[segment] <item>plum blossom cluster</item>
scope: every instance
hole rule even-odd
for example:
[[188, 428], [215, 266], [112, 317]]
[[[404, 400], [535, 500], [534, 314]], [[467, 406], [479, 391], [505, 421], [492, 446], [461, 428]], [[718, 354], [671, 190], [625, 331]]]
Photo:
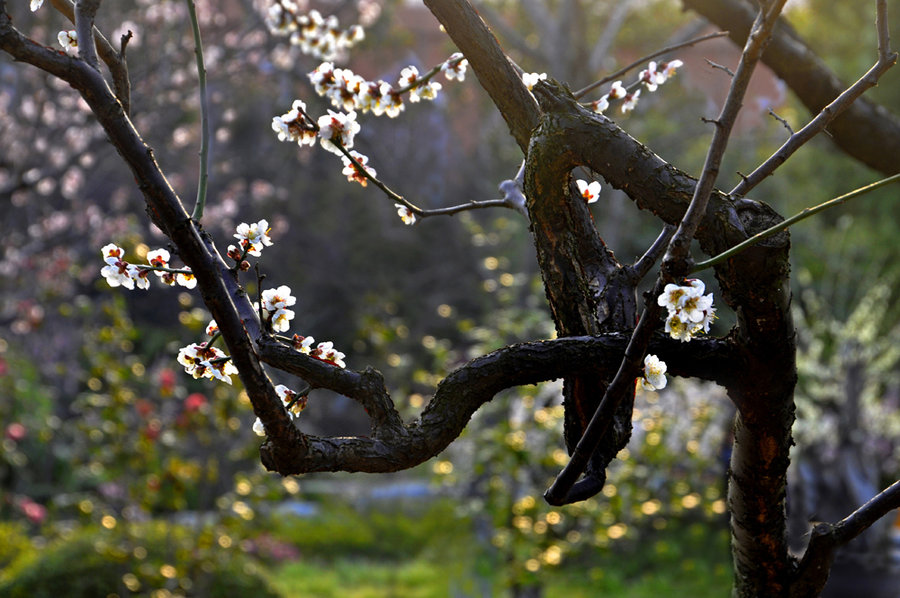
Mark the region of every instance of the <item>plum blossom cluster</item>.
[[592, 110], [602, 114], [609, 108], [611, 101], [622, 100], [621, 111], [624, 114], [633, 110], [638, 102], [641, 92], [641, 84], [647, 91], [652, 92], [674, 75], [677, 69], [684, 64], [681, 60], [676, 59], [671, 61], [658, 63], [654, 61], [649, 62], [648, 67], [639, 72], [638, 80], [627, 87], [623, 86], [621, 80], [614, 81], [609, 91], [598, 99], [589, 104]]
[[238, 246], [233, 245], [229, 245], [227, 249], [227, 255], [240, 263], [247, 254], [256, 257], [260, 257], [262, 249], [273, 244], [269, 235], [270, 230], [266, 218], [251, 224], [243, 223], [239, 224], [233, 237], [238, 239]]
[[442, 86], [432, 79], [439, 73], [443, 73], [447, 80], [463, 81], [468, 63], [461, 53], [454, 53], [447, 60], [422, 75], [415, 66], [408, 66], [402, 69], [396, 87], [385, 80], [369, 81], [349, 69], [336, 67], [330, 62], [324, 62], [308, 75], [317, 94], [326, 98], [336, 107], [346, 111], [357, 110], [363, 113], [371, 112], [377, 116], [386, 115], [393, 118], [399, 115], [404, 109], [403, 94], [408, 92], [410, 103], [435, 99]]
[[640, 386], [646, 390], [652, 391], [664, 389], [667, 384], [667, 379], [665, 375], [667, 370], [666, 363], [653, 354], [648, 354], [644, 360], [644, 365], [643, 374], [639, 381]]
[[196, 379], [203, 378], [217, 379], [232, 385], [231, 376], [239, 373], [237, 369], [223, 351], [211, 346], [211, 342], [194, 343], [180, 349], [177, 358], [178, 363], [184, 367], [186, 372]]
[[273, 0], [266, 13], [266, 23], [272, 34], [290, 36], [290, 42], [304, 53], [322, 60], [332, 60], [341, 56], [352, 47], [364, 39], [364, 29], [359, 25], [353, 25], [346, 29], [342, 29], [337, 18], [333, 15], [324, 18], [316, 9], [303, 14], [299, 5], [291, 0]]
[[270, 325], [272, 330], [276, 332], [283, 332], [288, 330], [291, 321], [295, 315], [293, 310], [287, 309], [296, 303], [296, 297], [291, 296], [291, 290], [287, 285], [283, 285], [275, 289], [267, 289], [262, 292], [262, 299], [261, 312], [266, 323]]
[[198, 283], [188, 267], [176, 270], [169, 267], [170, 253], [164, 249], [153, 250], [147, 253], [148, 265], [138, 265], [130, 263], [124, 259], [125, 250], [114, 244], [108, 244], [101, 249], [103, 259], [106, 265], [102, 267], [100, 273], [111, 287], [124, 287], [130, 290], [137, 288], [144, 290], [150, 288], [149, 275], [152, 271], [162, 282], [170, 286], [178, 285], [193, 289]]
[[657, 299], [658, 305], [666, 307], [668, 312], [665, 325], [665, 330], [672, 338], [686, 342], [691, 340], [695, 335], [708, 332], [711, 324], [715, 318], [715, 309], [712, 305], [713, 301], [712, 293], [704, 295], [705, 287], [704, 283], [697, 279], [688, 279], [686, 285], [667, 284], [663, 292]]
[[295, 334], [292, 338], [292, 344], [295, 350], [308, 355], [319, 360], [343, 368], [347, 367], [344, 361], [345, 354], [335, 349], [332, 341], [327, 341], [319, 343], [313, 348], [315, 341], [314, 337]]
[[[306, 407], [308, 403], [308, 395], [301, 395], [285, 386], [280, 384], [275, 387], [276, 393], [282, 402], [292, 419], [296, 419]], [[258, 417], [254, 423], [252, 428], [255, 433], [260, 436], [265, 436], [265, 429], [261, 421]]]

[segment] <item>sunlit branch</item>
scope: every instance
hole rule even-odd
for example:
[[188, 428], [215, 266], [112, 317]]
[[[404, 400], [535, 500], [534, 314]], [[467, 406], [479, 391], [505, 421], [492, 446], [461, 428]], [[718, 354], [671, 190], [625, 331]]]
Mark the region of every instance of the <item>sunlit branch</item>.
[[754, 235], [743, 242], [712, 258], [698, 263], [691, 269], [692, 273], [698, 272], [723, 262], [765, 239], [782, 231], [799, 222], [828, 209], [892, 183], [900, 181], [900, 173], [865, 186], [816, 206], [810, 207], [772, 227]]
[[185, 0], [188, 8], [194, 42], [198, 78], [200, 101], [200, 114], [201, 136], [200, 159], [197, 195], [192, 215], [193, 220], [199, 221], [202, 217], [206, 202], [208, 183], [209, 140], [210, 136], [209, 125], [209, 107], [207, 85], [200, 30], [195, 6], [193, 0]]
[[654, 58], [682, 48], [687, 47], [712, 39], [726, 36], [730, 33], [726, 31], [721, 31], [706, 35], [661, 49], [645, 56], [614, 72], [574, 93], [575, 99], [579, 99], [601, 86], [618, 78], [633, 69], [646, 63]]
[[876, 29], [878, 33], [878, 59], [868, 72], [825, 107], [805, 126], [799, 131], [795, 133], [769, 158], [749, 175], [742, 177], [742, 181], [731, 191], [732, 195], [743, 196], [770, 175], [796, 151], [821, 131], [866, 91], [876, 85], [881, 76], [897, 62], [897, 53], [890, 50], [890, 42], [887, 24], [887, 15], [886, 0], [879, 0], [876, 21]]

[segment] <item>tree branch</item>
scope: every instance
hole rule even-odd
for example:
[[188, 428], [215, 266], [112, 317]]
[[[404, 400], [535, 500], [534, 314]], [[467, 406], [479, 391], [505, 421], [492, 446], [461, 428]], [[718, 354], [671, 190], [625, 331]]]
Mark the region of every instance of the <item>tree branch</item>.
[[809, 544], [799, 564], [791, 590], [791, 598], [810, 598], [819, 596], [827, 580], [836, 549], [854, 539], [891, 511], [900, 508], [900, 481], [897, 481], [841, 521], [835, 524], [819, 523], [813, 527]]
[[810, 122], [799, 131], [795, 133], [768, 159], [742, 180], [730, 193], [735, 196], [743, 196], [770, 175], [798, 149], [823, 130], [852, 104], [866, 91], [875, 86], [883, 74], [897, 63], [897, 53], [890, 51], [890, 40], [886, 22], [887, 18], [886, 0], [879, 0], [876, 21], [876, 29], [878, 33], [878, 60], [862, 77], [821, 110]]
[[[412, 467], [439, 453], [460, 434], [475, 411], [499, 392], [510, 387], [537, 383], [596, 368], [598, 364], [618, 364], [627, 339], [623, 334], [609, 334], [593, 337], [572, 337], [512, 345], [473, 360], [448, 375], [438, 386], [432, 399], [418, 418], [407, 424], [402, 424], [384, 388], [382, 376], [372, 369], [355, 372], [334, 367], [298, 352], [270, 337], [260, 338], [258, 345], [260, 357], [264, 362], [301, 377], [316, 388], [327, 388], [356, 400], [366, 408], [372, 418], [372, 434], [368, 437], [346, 437], [322, 438], [305, 436], [309, 448], [289, 460], [269, 461], [263, 451], [264, 465], [284, 475], [321, 471], [389, 472]], [[732, 356], [729, 341], [717, 339], [701, 339], [686, 349], [680, 342], [658, 336], [653, 343], [654, 350], [665, 358], [673, 375], [689, 376], [729, 384], [727, 363]]]
[[[900, 171], [900, 118], [865, 98], [860, 98], [841, 114], [830, 126], [831, 139], [848, 155], [889, 176]], [[763, 61], [787, 84], [811, 113], [817, 114], [847, 88], [787, 23], [782, 20], [776, 28], [772, 40], [763, 57]], [[754, 8], [743, 0], [682, 0], [685, 7], [693, 9], [720, 28], [729, 30], [731, 39], [740, 45], [746, 37], [754, 18]]]
[[532, 129], [537, 125], [539, 114], [536, 102], [490, 31], [470, 3], [464, 0], [425, 0], [426, 5], [444, 27], [460, 51], [464, 54], [482, 86], [487, 92], [505, 120], [513, 137], [524, 153], [527, 149]]

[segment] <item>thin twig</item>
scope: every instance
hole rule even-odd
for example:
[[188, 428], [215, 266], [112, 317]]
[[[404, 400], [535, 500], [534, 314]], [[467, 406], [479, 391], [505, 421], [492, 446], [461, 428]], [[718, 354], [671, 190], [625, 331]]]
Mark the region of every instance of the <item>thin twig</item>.
[[[788, 131], [791, 135], [795, 134], [791, 126], [786, 119], [780, 116], [770, 108], [768, 108], [768, 114], [783, 125]], [[748, 177], [742, 175], [743, 180]]]
[[690, 272], [695, 273], [723, 262], [765, 239], [776, 234], [801, 221], [825, 210], [836, 206], [886, 185], [900, 181], [900, 173], [875, 182], [823, 203], [812, 207], [806, 208], [797, 214], [757, 234], [714, 257], [696, 264]]
[[642, 280], [662, 255], [675, 231], [675, 225], [666, 224], [654, 242], [647, 250], [642, 257], [637, 260], [631, 267], [635, 280]]
[[366, 179], [371, 182], [383, 192], [394, 202], [405, 206], [419, 218], [426, 218], [432, 216], [440, 216], [453, 215], [464, 211], [496, 207], [502, 207], [519, 211], [519, 206], [510, 198], [483, 200], [475, 200], [462, 204], [443, 208], [425, 209], [419, 207], [392, 190], [383, 182], [371, 174], [342, 144], [333, 141], [343, 154]]
[[730, 77], [734, 77], [734, 72], [729, 68], [725, 66], [715, 62], [707, 58], [703, 60], [705, 60], [710, 67], [721, 70], [728, 74]]
[[574, 95], [576, 99], [579, 99], [608, 82], [616, 79], [631, 70], [657, 57], [688, 46], [694, 45], [701, 42], [720, 37], [726, 36], [730, 33], [726, 31], [721, 31], [706, 35], [661, 49], [645, 56], [614, 72], [578, 91]]
[[877, 4], [876, 29], [878, 33], [878, 45], [879, 57], [877, 62], [870, 68], [868, 72], [825, 107], [806, 125], [799, 131], [795, 133], [771, 156], [738, 184], [730, 193], [736, 196], [744, 196], [779, 167], [795, 152], [820, 132], [867, 90], [876, 85], [881, 76], [897, 62], [897, 53], [891, 52], [889, 36], [887, 28], [887, 15], [886, 0], [879, 0]]
[[189, 13], [193, 35], [198, 76], [200, 100], [201, 134], [200, 159], [197, 194], [195, 206], [191, 217], [196, 221], [201, 221], [207, 197], [208, 179], [209, 143], [210, 134], [209, 127], [209, 107], [206, 76], [202, 47], [202, 42], [196, 10], [193, 0], [185, 0]]

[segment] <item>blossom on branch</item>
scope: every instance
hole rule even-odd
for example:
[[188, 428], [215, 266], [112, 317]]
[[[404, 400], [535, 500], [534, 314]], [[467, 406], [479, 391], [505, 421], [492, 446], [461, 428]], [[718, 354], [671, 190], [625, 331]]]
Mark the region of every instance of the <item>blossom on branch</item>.
[[416, 217], [414, 213], [406, 206], [402, 204], [395, 203], [395, 207], [397, 208], [397, 212], [404, 224], [409, 225], [413, 225], [416, 221]]
[[317, 137], [316, 128], [315, 124], [306, 118], [306, 104], [302, 101], [298, 99], [293, 102], [292, 107], [290, 111], [280, 116], [273, 117], [272, 128], [277, 134], [280, 141], [288, 141], [297, 142], [300, 146], [307, 145], [313, 146]]
[[354, 25], [346, 29], [341, 29], [337, 18], [333, 15], [324, 18], [317, 10], [312, 10], [305, 14], [300, 14], [300, 7], [291, 0], [275, 0], [269, 7], [266, 13], [266, 23], [273, 34], [290, 36], [291, 44], [300, 48], [301, 52], [325, 60], [332, 60], [342, 55], [364, 38], [364, 30], [360, 25]]
[[585, 180], [578, 179], [576, 182], [579, 192], [586, 202], [587, 203], [595, 203], [598, 199], [601, 188], [601, 184], [595, 180], [588, 184]]
[[375, 169], [367, 165], [368, 157], [352, 149], [350, 153], [362, 168], [364, 172], [362, 172], [357, 164], [354, 164], [347, 156], [342, 155], [342, 161], [344, 165], [342, 172], [347, 177], [349, 181], [358, 183], [364, 187], [367, 186], [368, 179], [364, 173], [368, 173], [373, 178], [377, 176]]
[[686, 342], [691, 340], [696, 334], [708, 332], [711, 324], [715, 318], [715, 309], [712, 305], [713, 297], [712, 293], [704, 295], [705, 287], [704, 283], [697, 279], [689, 279], [686, 285], [667, 284], [657, 300], [658, 305], [666, 307], [668, 312], [665, 326], [665, 330], [672, 338]]
[[273, 244], [268, 234], [270, 230], [266, 219], [262, 219], [256, 223], [251, 224], [243, 223], [239, 224], [233, 237], [238, 239], [241, 247], [247, 254], [259, 257], [263, 248]]
[[37, 11], [42, 5], [43, 4], [43, 0], [31, 0], [30, 5], [30, 10], [33, 12]]
[[348, 149], [352, 148], [355, 135], [359, 132], [360, 126], [356, 121], [356, 114], [353, 110], [345, 114], [328, 110], [329, 114], [318, 118], [319, 134], [322, 147], [328, 151], [341, 156], [343, 155], [337, 145], [339, 144]]
[[226, 354], [217, 348], [211, 347], [205, 343], [192, 344], [180, 349], [177, 360], [185, 369], [186, 373], [191, 374], [193, 378], [215, 378], [232, 385], [231, 376], [238, 373], [237, 369]]
[[314, 350], [312, 346], [315, 342], [314, 337], [309, 336], [305, 337], [300, 335], [295, 334], [292, 339], [292, 345], [295, 350], [325, 362], [341, 368], [347, 367], [344, 361], [345, 354], [335, 349], [332, 342], [328, 341], [319, 343]]
[[441, 69], [447, 80], [453, 80], [464, 81], [466, 70], [469, 62], [464, 58], [462, 53], [457, 52], [450, 56], [450, 58], [442, 64]]
[[290, 321], [294, 318], [295, 312], [287, 308], [296, 304], [296, 298], [291, 295], [291, 290], [287, 285], [283, 285], [275, 289], [268, 289], [262, 292], [262, 307], [267, 320], [271, 325], [273, 331], [278, 332], [284, 332], [290, 327]]
[[[135, 284], [140, 277], [140, 272], [138, 268], [124, 260], [124, 250], [114, 244], [108, 244], [101, 249], [102, 254], [106, 265], [101, 269], [100, 273], [106, 280], [110, 287], [115, 287], [122, 286], [130, 290], [135, 289]], [[149, 283], [145, 284], [147, 278], [143, 278], [139, 284], [139, 288], [146, 289]]]
[[648, 354], [644, 360], [644, 366], [643, 375], [640, 379], [640, 386], [646, 390], [654, 391], [663, 389], [667, 384], [667, 379], [665, 375], [667, 370], [667, 366], [665, 362], [659, 359], [656, 355]]
[[529, 90], [532, 90], [534, 86], [537, 82], [542, 80], [546, 80], [548, 74], [544, 73], [523, 73], [521, 77], [523, 82]]
[[78, 50], [77, 32], [74, 30], [68, 30], [58, 32], [58, 42], [66, 53], [73, 54]]
[[276, 393], [282, 401], [289, 413], [292, 419], [296, 418], [305, 408], [308, 402], [308, 395], [301, 396], [296, 392], [283, 385], [279, 384], [275, 388]]

